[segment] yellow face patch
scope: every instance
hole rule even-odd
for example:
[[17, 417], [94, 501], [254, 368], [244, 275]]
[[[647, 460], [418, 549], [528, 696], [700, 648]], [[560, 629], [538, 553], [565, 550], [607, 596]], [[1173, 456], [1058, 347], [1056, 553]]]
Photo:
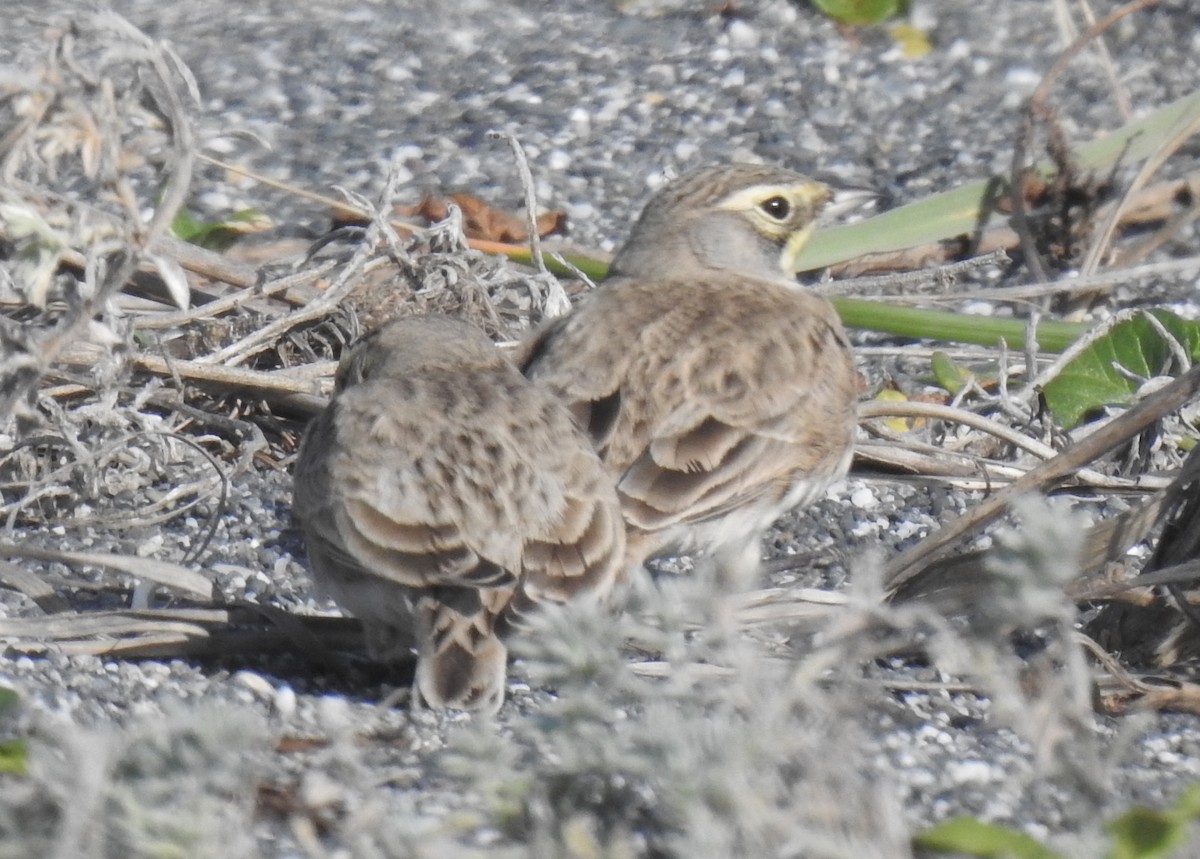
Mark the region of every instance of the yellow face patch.
[[815, 221], [802, 228], [793, 232], [787, 241], [780, 257], [780, 267], [789, 277], [796, 274], [796, 262], [802, 250], [807, 243], [813, 231]]
[[715, 208], [719, 210], [742, 213], [760, 235], [783, 245], [780, 257], [781, 270], [789, 274], [793, 273], [795, 260], [811, 234], [817, 213], [831, 197], [828, 187], [816, 181], [807, 181], [786, 185], [762, 184], [743, 189], [726, 198]]

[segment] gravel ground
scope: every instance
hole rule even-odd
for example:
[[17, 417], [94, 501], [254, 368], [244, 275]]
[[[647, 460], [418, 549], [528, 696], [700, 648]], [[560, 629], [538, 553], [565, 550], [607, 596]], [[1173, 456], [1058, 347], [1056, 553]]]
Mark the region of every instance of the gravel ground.
[[[202, 94], [196, 133], [211, 154], [322, 193], [337, 185], [374, 197], [393, 162], [405, 170], [403, 196], [414, 201], [425, 191], [465, 189], [501, 206], [517, 206], [522, 191], [508, 148], [486, 137], [491, 128], [516, 134], [526, 148], [541, 204], [569, 212], [573, 243], [611, 251], [648, 193], [669, 173], [717, 160], [771, 161], [877, 192], [883, 209], [1007, 168], [1020, 105], [1065, 43], [1051, 1], [1029, 0], [986, 4], [914, 2], [916, 21], [934, 40], [929, 54], [909, 60], [883, 30], [845, 35], [802, 3], [744, 0], [723, 17], [705, 3], [523, 2], [251, 2], [165, 3], [131, 0], [113, 7], [150, 35], [170, 42], [195, 74]], [[377, 706], [393, 687], [367, 669], [321, 674], [281, 657], [238, 667], [56, 656], [0, 660], [0, 682], [20, 690], [24, 707], [14, 730], [40, 742], [39, 778], [76, 803], [66, 825], [88, 827], [101, 798], [200, 820], [206, 834], [189, 855], [468, 855], [417, 847], [461, 835], [486, 854], [508, 844], [500, 830], [461, 822], [463, 810], [483, 808], [482, 797], [441, 771], [439, 758], [465, 719]], [[1005, 718], [968, 693], [878, 695], [843, 724], [826, 723], [832, 768], [846, 751], [859, 779], [839, 799], [870, 817], [871, 849], [841, 855], [903, 855], [903, 831], [966, 812], [1059, 839], [1067, 855], [1096, 855], [1094, 816], [1138, 802], [1162, 807], [1200, 776], [1200, 728], [1192, 716], [1162, 715], [1095, 723], [1097, 754], [1109, 764], [1110, 793], [1095, 801], [1070, 777], [1046, 775], [1028, 732], [1007, 730]], [[932, 522], [970, 502], [932, 490], [851, 479], [814, 510], [779, 524], [772, 552], [813, 558], [812, 569], [778, 582], [841, 585], [868, 551], [903, 544]], [[239, 476], [208, 562], [226, 593], [299, 611], [333, 610], [312, 600], [297, 535], [288, 529], [288, 476], [265, 469]], [[1165, 103], [1194, 90], [1200, 43], [1200, 9], [1179, 0], [1126, 20], [1113, 31], [1110, 47], [1135, 112]], [[326, 214], [287, 195], [204, 168], [193, 206], [216, 213], [251, 205], [303, 230], [320, 231]], [[1102, 69], [1086, 56], [1062, 79], [1054, 103], [1076, 140], [1119, 123]], [[202, 522], [190, 519], [143, 531], [18, 534], [56, 546], [133, 549], [175, 560], [197, 539]], [[11, 63], [69, 3], [9, 0], [0, 63]], [[215, 775], [188, 787], [136, 757], [148, 748], [174, 748], [183, 724], [200, 736], [195, 753]], [[492, 730], [516, 745], [547, 698], [517, 665], [510, 700]], [[307, 816], [247, 815], [244, 770], [273, 785], [296, 784]], [[71, 780], [115, 761], [140, 774], [136, 786], [110, 799], [120, 781]], [[332, 737], [329, 745], [270, 754], [271, 737]], [[0, 782], [11, 811], [0, 813], [0, 828], [30, 800], [11, 782]], [[1186, 309], [1195, 283], [1179, 281], [1154, 286]], [[24, 599], [9, 595], [0, 612], [28, 613]], [[873, 378], [898, 368], [863, 362]], [[636, 841], [628, 854], [605, 855], [657, 855]], [[910, 679], [937, 679], [904, 668], [894, 669]], [[1182, 253], [1194, 232], [1163, 254]]]

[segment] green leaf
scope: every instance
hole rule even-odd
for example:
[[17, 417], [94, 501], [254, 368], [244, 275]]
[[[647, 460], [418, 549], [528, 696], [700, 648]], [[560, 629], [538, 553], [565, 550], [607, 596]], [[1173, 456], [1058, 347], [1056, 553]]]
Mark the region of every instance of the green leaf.
[[998, 384], [999, 368], [995, 362], [981, 363], [971, 366], [963, 366], [958, 364], [944, 352], [937, 350], [931, 355], [931, 369], [934, 381], [952, 395], [957, 395], [970, 380], [985, 389]]
[[1157, 811], [1141, 807], [1134, 807], [1109, 822], [1105, 827], [1112, 837], [1112, 846], [1105, 859], [1158, 859], [1169, 856], [1189, 834], [1190, 824], [1200, 816], [1200, 784], [1193, 784], [1185, 789], [1172, 806], [1162, 811]]
[[[1144, 313], [1119, 324], [1093, 343], [1043, 387], [1047, 407], [1061, 426], [1068, 429], [1076, 425], [1089, 414], [1105, 406], [1132, 403], [1141, 381], [1163, 373], [1168, 369], [1172, 356], [1169, 345]], [[1186, 320], [1166, 310], [1149, 311], [1178, 341], [1193, 362], [1200, 356], [1200, 323]]]
[[1061, 859], [1060, 854], [1051, 850], [1030, 836], [1010, 827], [987, 823], [970, 817], [957, 817], [946, 821], [914, 837], [914, 845], [921, 848], [942, 852], [956, 852], [987, 859]]
[[828, 16], [840, 23], [853, 26], [874, 24], [893, 16], [900, 10], [900, 0], [813, 0], [815, 6]]
[[171, 224], [171, 231], [179, 239], [211, 250], [222, 251], [233, 245], [242, 235], [262, 229], [267, 220], [258, 210], [246, 209], [237, 211], [224, 220], [207, 222], [199, 220], [187, 210], [180, 208]]
[[946, 353], [939, 350], [934, 352], [931, 359], [931, 366], [936, 382], [952, 395], [957, 393], [963, 388], [969, 373], [958, 366]]
[[1169, 810], [1174, 815], [1182, 819], [1190, 820], [1200, 818], [1200, 784], [1193, 784], [1186, 787]]
[[932, 43], [928, 33], [910, 24], [904, 23], [899, 23], [889, 27], [889, 33], [898, 43], [904, 56], [909, 59], [914, 59], [924, 56], [932, 51]]
[[1106, 828], [1113, 840], [1106, 859], [1157, 859], [1170, 855], [1188, 834], [1188, 820], [1178, 818], [1169, 811], [1156, 811], [1141, 807], [1134, 807], [1108, 823]]
[[24, 739], [14, 738], [0, 741], [0, 773], [6, 773], [20, 775], [25, 775], [27, 771], [27, 747]]

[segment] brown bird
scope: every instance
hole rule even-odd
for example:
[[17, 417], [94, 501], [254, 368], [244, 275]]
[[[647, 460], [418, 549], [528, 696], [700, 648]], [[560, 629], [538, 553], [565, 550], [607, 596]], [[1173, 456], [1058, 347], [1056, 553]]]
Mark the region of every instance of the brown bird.
[[363, 622], [369, 651], [377, 659], [394, 660], [417, 648], [416, 692], [429, 706], [495, 711], [503, 701], [507, 653], [503, 638], [535, 604], [586, 595], [603, 598], [620, 572], [625, 540], [619, 504], [610, 478], [564, 405], [548, 392], [529, 383], [481, 331], [459, 320], [430, 316], [398, 319], [357, 344], [339, 365], [334, 399], [306, 431], [295, 468], [294, 511], [304, 531], [311, 569], [319, 588]]
[[769, 524], [788, 509], [810, 503], [849, 468], [855, 426], [857, 378], [847, 337], [830, 303], [795, 283], [794, 262], [830, 192], [824, 185], [794, 172], [769, 166], [729, 165], [697, 170], [666, 186], [649, 201], [601, 285], [579, 302], [570, 314], [548, 324], [523, 344], [517, 361], [528, 377], [562, 398], [589, 433], [617, 486], [626, 522], [630, 567], [637, 569], [646, 558], [670, 551], [702, 551], [715, 574], [736, 588], [749, 585], [761, 565], [760, 537]]

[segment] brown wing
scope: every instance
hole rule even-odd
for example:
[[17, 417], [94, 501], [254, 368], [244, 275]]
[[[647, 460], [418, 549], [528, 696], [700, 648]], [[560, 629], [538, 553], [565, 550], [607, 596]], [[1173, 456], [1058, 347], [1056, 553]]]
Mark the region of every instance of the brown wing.
[[631, 327], [641, 323], [643, 315], [634, 306], [626, 318], [618, 301], [618, 293], [606, 285], [587, 296], [569, 315], [555, 320], [541, 328], [519, 346], [514, 355], [515, 363], [527, 377], [554, 393], [568, 408], [578, 424], [588, 435], [595, 449], [604, 455], [621, 411], [621, 397], [630, 358]]
[[615, 475], [628, 522], [648, 531], [711, 518], [769, 491], [783, 495], [791, 474], [836, 472], [851, 441], [856, 381], [848, 345], [832, 308], [817, 296], [781, 285], [715, 276], [705, 280], [649, 283], [623, 279], [604, 284], [570, 316], [541, 333], [523, 350], [528, 376], [557, 392], [590, 427], [608, 468]]
[[507, 605], [500, 629], [503, 634], [511, 625], [520, 625], [522, 619], [541, 602], [562, 603], [583, 594], [603, 599], [622, 575], [625, 550], [625, 527], [616, 488], [584, 435], [576, 429], [559, 404], [554, 403], [561, 416], [561, 436], [565, 442], [557, 451], [564, 459], [556, 469], [563, 478], [564, 503], [559, 514], [530, 536], [525, 545], [523, 576], [512, 601]]
[[494, 375], [428, 374], [420, 381], [375, 379], [347, 389], [307, 433], [296, 467], [294, 508], [311, 542], [322, 546], [320, 557], [395, 584], [413, 588], [512, 588], [521, 579], [527, 601], [567, 599], [576, 592], [608, 588], [623, 553], [623, 531], [615, 491], [597, 456], [558, 400], [507, 367]]
[[485, 443], [430, 400], [447, 392], [396, 380], [376, 380], [347, 389], [309, 428], [295, 470], [294, 512], [304, 528], [317, 577], [340, 575], [339, 569], [321, 570], [310, 546], [317, 545], [324, 560], [394, 584], [414, 588], [434, 586], [499, 587], [514, 584], [520, 558], [520, 543], [513, 544], [512, 505], [494, 504], [455, 475], [458, 466], [494, 468]]

